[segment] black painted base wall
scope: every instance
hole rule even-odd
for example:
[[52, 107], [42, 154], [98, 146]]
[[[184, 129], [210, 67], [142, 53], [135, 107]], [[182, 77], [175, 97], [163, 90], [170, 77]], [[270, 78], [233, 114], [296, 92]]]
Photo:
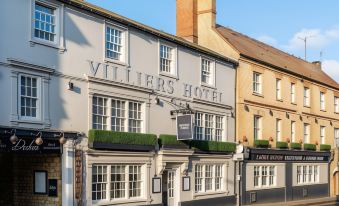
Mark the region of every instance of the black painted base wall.
[[234, 196], [228, 196], [226, 197], [210, 198], [201, 200], [197, 200], [184, 202], [181, 202], [181, 206], [235, 206], [236, 204], [236, 197]]
[[[285, 188], [279, 188], [275, 189], [258, 190], [252, 191], [246, 191], [245, 200], [245, 204], [247, 205], [252, 204], [278, 202], [284, 202], [285, 200]], [[254, 202], [251, 201], [251, 195], [255, 195], [256, 197], [256, 201]]]
[[[328, 184], [319, 184], [315, 185], [299, 186], [297, 186], [292, 188], [292, 199], [295, 200], [299, 200], [316, 198], [323, 197], [327, 197], [329, 193], [328, 188]], [[306, 192], [304, 195], [304, 193], [304, 189]], [[305, 196], [304, 196], [305, 194], [307, 195]]]

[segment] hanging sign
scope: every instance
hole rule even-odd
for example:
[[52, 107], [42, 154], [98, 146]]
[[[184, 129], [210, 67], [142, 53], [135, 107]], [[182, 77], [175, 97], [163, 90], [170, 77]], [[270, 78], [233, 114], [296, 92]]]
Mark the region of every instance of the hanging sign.
[[190, 113], [189, 115], [183, 115], [177, 116], [177, 139], [180, 140], [189, 140], [193, 139], [193, 117]]

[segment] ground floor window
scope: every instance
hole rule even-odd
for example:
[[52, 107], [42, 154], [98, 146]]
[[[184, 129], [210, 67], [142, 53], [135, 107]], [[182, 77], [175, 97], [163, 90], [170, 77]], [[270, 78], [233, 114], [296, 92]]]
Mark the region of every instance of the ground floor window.
[[222, 190], [223, 169], [223, 165], [215, 164], [217, 165], [211, 164], [198, 164], [196, 165], [195, 166], [195, 192], [198, 193], [205, 192]]
[[298, 165], [297, 168], [297, 184], [318, 183], [316, 182], [319, 182], [319, 166], [317, 165]]
[[143, 178], [142, 167], [141, 165], [130, 165], [117, 164], [113, 165], [92, 165], [92, 201], [107, 200], [124, 199], [128, 199], [136, 197], [141, 197], [142, 195]]
[[262, 165], [258, 166], [254, 166], [253, 172], [254, 178], [254, 187], [260, 188], [261, 187], [266, 187], [275, 186], [276, 182], [276, 166], [270, 165]]

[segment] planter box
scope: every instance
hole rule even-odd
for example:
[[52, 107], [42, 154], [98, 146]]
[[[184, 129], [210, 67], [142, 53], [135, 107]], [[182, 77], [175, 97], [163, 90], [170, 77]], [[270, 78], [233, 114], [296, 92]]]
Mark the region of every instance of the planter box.
[[198, 151], [217, 152], [230, 153], [235, 152], [236, 146], [236, 144], [231, 142], [224, 142], [210, 141], [206, 141], [194, 140], [190, 142], [190, 144], [191, 148], [196, 150]]
[[158, 142], [160, 147], [166, 149], [189, 149], [189, 142], [185, 142], [178, 140], [177, 141], [177, 136], [173, 135], [168, 135], [160, 134], [159, 137]]
[[320, 151], [330, 151], [331, 149], [331, 145], [325, 144], [321, 144], [320, 147]]
[[142, 151], [146, 152], [155, 150], [155, 146], [147, 145], [141, 145], [123, 144], [117, 144], [98, 142], [91, 142], [93, 143], [89, 143], [89, 147], [94, 149], [103, 150], [111, 150], [130, 151]]
[[268, 148], [269, 146], [269, 141], [267, 140], [254, 140], [254, 146], [258, 148]]
[[279, 141], [277, 142], [276, 143], [276, 148], [283, 149], [288, 149], [288, 143], [283, 141]]
[[303, 145], [303, 149], [306, 150], [315, 151], [316, 149], [316, 145], [314, 144], [310, 144], [306, 143]]
[[290, 144], [290, 148], [293, 149], [297, 150], [301, 150], [302, 145], [300, 144], [302, 143], [292, 142]]

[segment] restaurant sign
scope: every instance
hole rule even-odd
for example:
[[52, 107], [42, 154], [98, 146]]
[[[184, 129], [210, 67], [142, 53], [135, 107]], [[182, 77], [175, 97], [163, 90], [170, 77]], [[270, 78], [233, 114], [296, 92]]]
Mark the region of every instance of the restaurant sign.
[[19, 137], [18, 136], [18, 141], [14, 143], [13, 143], [8, 139], [10, 138], [1, 138], [0, 141], [0, 152], [22, 153], [32, 153], [30, 154], [40, 153], [59, 154], [61, 153], [60, 148], [60, 143], [58, 139], [44, 139], [43, 137], [43, 142], [40, 146], [35, 143], [35, 138]]
[[193, 139], [193, 126], [192, 128], [193, 122], [193, 116], [189, 114], [190, 115], [183, 115], [177, 116], [177, 139], [180, 140], [189, 140]]
[[329, 160], [329, 155], [315, 155], [295, 154], [263, 154], [254, 153], [250, 154], [250, 160], [257, 161], [272, 161], [295, 162], [328, 162]]

